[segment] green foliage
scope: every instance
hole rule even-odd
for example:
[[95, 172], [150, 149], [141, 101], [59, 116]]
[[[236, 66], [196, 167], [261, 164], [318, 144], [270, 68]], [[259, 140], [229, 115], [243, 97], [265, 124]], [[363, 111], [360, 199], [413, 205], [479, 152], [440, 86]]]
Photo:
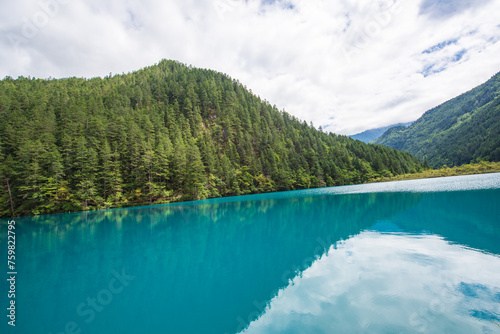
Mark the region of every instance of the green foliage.
[[[377, 145], [370, 145], [342, 136], [324, 133], [253, 95], [237, 81], [215, 71], [193, 68], [174, 61], [163, 60], [158, 64], [132, 73], [103, 78], [46, 80], [21, 77], [15, 80], [6, 78], [0, 82], [0, 173], [3, 180], [9, 180], [16, 215], [36, 214], [160, 203], [284, 190], [288, 190], [366, 182], [378, 177], [420, 171], [423, 167], [422, 163], [409, 154]], [[11, 215], [7, 192], [2, 190], [0, 197], [0, 215]]]
[[483, 84], [470, 91], [459, 96], [435, 108], [428, 111], [409, 128], [397, 127], [388, 130], [374, 143], [401, 150], [407, 151], [419, 158], [427, 161], [431, 167], [456, 166], [481, 160], [494, 161], [500, 161], [500, 73]]

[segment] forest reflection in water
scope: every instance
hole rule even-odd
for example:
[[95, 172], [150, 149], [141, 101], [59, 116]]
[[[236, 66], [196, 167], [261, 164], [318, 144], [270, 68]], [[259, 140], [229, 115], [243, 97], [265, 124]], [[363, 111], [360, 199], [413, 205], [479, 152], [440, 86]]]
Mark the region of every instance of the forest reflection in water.
[[[248, 196], [179, 204], [18, 218], [18, 243], [20, 268], [18, 301], [24, 306], [19, 321], [20, 331], [34, 333], [58, 332], [70, 321], [76, 322], [83, 331], [95, 333], [124, 332], [235, 333], [246, 329], [250, 332], [295, 332], [288, 327], [299, 320], [321, 331], [323, 325], [341, 329], [351, 323], [350, 331], [355, 332], [366, 328], [382, 333], [398, 328], [413, 331], [449, 328], [440, 326], [439, 316], [422, 313], [425, 308], [432, 310], [434, 297], [447, 287], [456, 302], [441, 307], [452, 307], [458, 312], [449, 315], [446, 326], [454, 319], [458, 325], [477, 321], [488, 330], [498, 316], [498, 308], [483, 305], [473, 306], [478, 299], [498, 298], [498, 280], [485, 277], [498, 271], [500, 198], [498, 178], [489, 177], [484, 184], [497, 184], [496, 188], [444, 191], [412, 191], [413, 183], [402, 183], [334, 188]], [[88, 324], [76, 311], [78, 305], [101, 290], [109, 282], [113, 272], [123, 270], [135, 277], [134, 281]], [[394, 317], [406, 323], [407, 328], [381, 326], [381, 321]], [[441, 189], [455, 183], [448, 180], [430, 182], [429, 189]], [[378, 310], [376, 319], [360, 316], [372, 308]], [[266, 327], [269, 322], [281, 328]], [[403, 188], [394, 190], [397, 184], [404, 184]], [[321, 320], [328, 316], [334, 323]]]

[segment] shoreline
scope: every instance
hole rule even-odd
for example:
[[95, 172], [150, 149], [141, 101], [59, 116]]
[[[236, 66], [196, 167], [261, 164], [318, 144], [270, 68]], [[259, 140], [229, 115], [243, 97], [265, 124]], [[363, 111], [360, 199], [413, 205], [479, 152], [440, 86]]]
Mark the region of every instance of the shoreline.
[[[430, 169], [422, 172], [410, 174], [403, 174], [395, 176], [376, 178], [364, 183], [355, 183], [344, 186], [354, 185], [358, 185], [389, 182], [410, 180], [414, 180], [454, 176], [496, 173], [500, 172], [500, 162], [483, 162], [471, 164], [466, 164], [461, 166], [449, 167], [445, 167], [438, 169]], [[71, 211], [45, 213], [38, 215], [23, 215], [12, 217], [1, 217], [4, 218], [32, 217], [56, 214], [62, 214], [74, 212], [93, 212], [101, 210], [114, 209], [122, 209], [155, 205], [188, 203], [193, 201], [173, 201], [166, 203], [151, 203], [147, 202], [133, 203], [137, 205], [121, 206], [114, 206], [107, 208], [97, 207], [93, 207], [89, 210]], [[262, 193], [247, 194], [251, 195], [268, 194], [273, 192], [260, 192]], [[319, 189], [328, 187], [317, 188], [297, 189], [298, 190]], [[224, 198], [226, 197], [217, 197], [210, 199]], [[282, 192], [293, 191], [293, 190], [280, 191]], [[238, 196], [226, 196], [229, 197], [240, 197]]]
[[434, 178], [451, 176], [470, 175], [484, 174], [500, 172], [500, 162], [486, 162], [482, 161], [482, 162], [471, 164], [465, 164], [460, 166], [448, 167], [443, 167], [439, 169], [430, 169], [418, 173], [397, 175], [388, 177], [378, 178], [366, 183], [388, 182], [395, 181], [411, 180]]

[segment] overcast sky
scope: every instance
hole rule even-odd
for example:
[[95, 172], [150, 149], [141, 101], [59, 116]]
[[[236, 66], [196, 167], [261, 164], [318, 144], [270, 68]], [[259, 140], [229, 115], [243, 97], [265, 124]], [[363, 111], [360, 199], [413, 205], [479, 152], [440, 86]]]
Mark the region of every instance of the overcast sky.
[[0, 76], [69, 77], [92, 77], [133, 71], [156, 63], [164, 58], [223, 72], [240, 81], [260, 97], [298, 117], [335, 133], [353, 134], [364, 130], [417, 119], [427, 110], [484, 82], [500, 70], [500, 0], [221, 0], [110, 0], [20, 0], [14, 1], [0, 0]]

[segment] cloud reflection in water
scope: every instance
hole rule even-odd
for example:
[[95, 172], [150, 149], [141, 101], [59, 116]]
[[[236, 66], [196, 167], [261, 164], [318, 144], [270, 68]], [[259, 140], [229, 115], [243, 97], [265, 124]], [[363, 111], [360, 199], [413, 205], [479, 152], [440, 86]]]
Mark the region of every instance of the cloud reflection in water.
[[499, 330], [493, 321], [499, 321], [500, 317], [500, 257], [447, 242], [441, 236], [426, 234], [382, 233], [375, 231], [367, 231], [330, 247], [328, 252], [295, 278], [271, 301], [263, 315], [242, 332], [246, 334], [261, 333], [472, 333], [495, 333]]

